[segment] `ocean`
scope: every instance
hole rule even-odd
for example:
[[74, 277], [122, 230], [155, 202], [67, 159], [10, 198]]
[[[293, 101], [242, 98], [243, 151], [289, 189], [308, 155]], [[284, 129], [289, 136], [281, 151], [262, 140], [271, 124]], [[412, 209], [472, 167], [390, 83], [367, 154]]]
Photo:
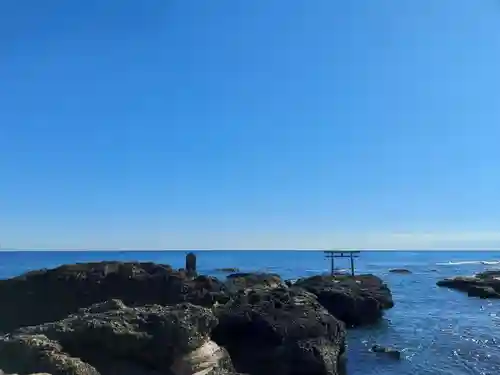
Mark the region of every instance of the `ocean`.
[[[462, 293], [435, 286], [436, 281], [441, 278], [458, 275], [470, 275], [488, 269], [500, 268], [500, 252], [471, 251], [467, 252], [440, 252], [409, 251], [403, 252], [362, 252], [356, 263], [357, 273], [373, 273], [386, 281], [393, 293], [395, 307], [387, 312], [383, 321], [375, 326], [348, 331], [348, 367], [350, 375], [500, 375], [500, 300], [485, 300], [468, 297]], [[285, 280], [327, 272], [329, 264], [321, 252], [311, 251], [202, 251], [198, 254], [198, 269], [202, 273], [223, 277], [215, 268], [236, 267], [243, 271], [265, 271], [279, 273]], [[8, 278], [29, 270], [52, 267], [66, 263], [106, 260], [130, 260], [151, 261], [170, 264], [177, 268], [183, 267], [185, 251], [144, 252], [108, 252], [104, 251], [60, 252], [0, 252], [0, 278]], [[375, 355], [368, 350], [374, 343], [399, 349], [403, 352], [402, 361], [395, 361]], [[387, 271], [392, 268], [406, 268], [412, 271], [410, 275], [392, 274]], [[348, 261], [339, 260], [336, 264], [348, 268]]]

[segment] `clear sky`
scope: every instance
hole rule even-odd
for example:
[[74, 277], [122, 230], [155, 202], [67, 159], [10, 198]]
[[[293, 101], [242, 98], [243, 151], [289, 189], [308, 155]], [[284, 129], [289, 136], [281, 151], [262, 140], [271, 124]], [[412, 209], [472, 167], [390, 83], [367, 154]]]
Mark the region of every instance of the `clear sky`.
[[500, 2], [495, 0], [368, 0], [346, 1], [318, 0], [146, 0], [18, 0], [0, 2], [0, 245], [5, 248], [303, 248], [356, 247], [375, 248], [500, 247]]

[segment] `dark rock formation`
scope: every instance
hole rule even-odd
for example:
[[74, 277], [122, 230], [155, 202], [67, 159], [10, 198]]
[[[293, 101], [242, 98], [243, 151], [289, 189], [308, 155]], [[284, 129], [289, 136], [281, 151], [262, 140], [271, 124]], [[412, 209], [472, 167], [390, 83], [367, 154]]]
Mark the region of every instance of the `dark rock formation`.
[[212, 339], [220, 345], [228, 349], [234, 364], [238, 371], [255, 375], [336, 375], [341, 373], [342, 362], [340, 358], [344, 351], [345, 346], [344, 342], [346, 333], [343, 324], [328, 313], [318, 302], [315, 296], [301, 289], [277, 287], [267, 289], [241, 290], [233, 296], [228, 304], [216, 308], [216, 314], [219, 319], [219, 323], [212, 333]]
[[21, 328], [10, 335], [0, 336], [0, 366], [4, 371], [25, 374], [35, 372], [47, 372], [53, 375], [104, 375], [127, 374], [147, 375], [160, 374], [185, 375], [201, 374], [208, 375], [233, 374], [232, 364], [226, 350], [210, 340], [209, 334], [218, 323], [211, 310], [187, 303], [169, 306], [152, 305], [133, 308], [128, 307], [118, 300], [111, 300], [79, 311], [60, 321], [34, 326]]
[[300, 287], [316, 295], [320, 303], [334, 316], [350, 327], [374, 323], [380, 319], [383, 314], [383, 310], [392, 308], [394, 305], [391, 292], [385, 283], [379, 278], [373, 275], [343, 276], [315, 276], [303, 279], [299, 279], [294, 285], [294, 287]]
[[[209, 375], [234, 374], [231, 363], [235, 364], [238, 371], [252, 375], [339, 375], [344, 373], [345, 325], [355, 326], [374, 322], [382, 316], [382, 311], [393, 306], [391, 292], [380, 279], [372, 275], [351, 276], [341, 275], [312, 277], [286, 283], [276, 274], [260, 273], [232, 273], [224, 283], [213, 277], [192, 275], [192, 261], [186, 262], [190, 270], [174, 270], [168, 265], [134, 262], [104, 262], [67, 265], [32, 272], [7, 280], [0, 280], [0, 331], [13, 333], [0, 336], [0, 370], [25, 375], [36, 372], [46, 372], [55, 375]], [[226, 350], [232, 355], [230, 361]]]
[[276, 274], [264, 273], [234, 273], [227, 276], [226, 285], [231, 292], [235, 292], [243, 289], [252, 288], [252, 289], [259, 288], [271, 288], [285, 286], [285, 284], [282, 280], [280, 276]]
[[397, 269], [393, 269], [389, 270], [390, 273], [405, 274], [409, 274], [413, 273], [409, 270], [408, 269], [396, 268]]
[[24, 325], [33, 325], [61, 319], [83, 307], [111, 299], [121, 299], [127, 305], [164, 304], [172, 304], [187, 302], [209, 307], [217, 300], [227, 300], [224, 293], [225, 287], [223, 283], [214, 278], [203, 276], [188, 278], [184, 272], [175, 271], [167, 265], [133, 262], [128, 263], [114, 262], [102, 262], [65, 265], [54, 269], [35, 271], [7, 280], [0, 280], [0, 332], [7, 332]]
[[468, 293], [468, 296], [484, 298], [500, 298], [500, 270], [492, 270], [479, 273], [472, 277], [457, 277], [444, 279], [437, 282], [437, 285], [441, 287], [446, 287]]

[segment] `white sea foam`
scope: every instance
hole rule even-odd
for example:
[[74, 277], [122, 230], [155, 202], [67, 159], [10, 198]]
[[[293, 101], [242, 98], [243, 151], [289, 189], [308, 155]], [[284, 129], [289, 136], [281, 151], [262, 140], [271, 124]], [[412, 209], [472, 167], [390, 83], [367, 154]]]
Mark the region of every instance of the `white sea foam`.
[[436, 265], [441, 266], [446, 266], [465, 265], [471, 265], [478, 264], [489, 265], [493, 265], [500, 264], [500, 261], [495, 260], [493, 261], [476, 260], [472, 261], [458, 261], [454, 262], [452, 261], [441, 263], [436, 263]]

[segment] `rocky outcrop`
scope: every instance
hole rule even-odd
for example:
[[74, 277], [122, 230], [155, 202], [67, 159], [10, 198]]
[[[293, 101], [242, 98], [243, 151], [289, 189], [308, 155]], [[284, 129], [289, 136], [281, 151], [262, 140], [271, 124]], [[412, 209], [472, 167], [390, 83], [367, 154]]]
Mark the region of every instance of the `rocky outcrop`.
[[349, 327], [371, 324], [377, 322], [383, 315], [384, 310], [392, 308], [394, 305], [391, 292], [385, 283], [379, 278], [373, 275], [343, 276], [335, 275], [333, 276], [315, 276], [303, 279], [299, 279], [294, 285], [294, 287], [300, 287], [317, 296], [319, 301], [333, 316], [342, 321]]
[[0, 337], [0, 367], [6, 372], [25, 374], [37, 372], [45, 372], [55, 375], [104, 375], [127, 374], [146, 375], [161, 374], [184, 375], [220, 375], [233, 373], [232, 363], [226, 351], [210, 339], [210, 334], [217, 324], [217, 319], [209, 309], [187, 303], [168, 306], [152, 305], [134, 308], [125, 306], [122, 301], [112, 300], [83, 309], [60, 321], [34, 326], [20, 328], [11, 334]]
[[238, 371], [254, 375], [336, 375], [342, 373], [342, 355], [345, 349], [344, 341], [346, 333], [343, 324], [328, 313], [318, 302], [314, 295], [298, 288], [275, 287], [250, 290], [241, 290], [233, 296], [230, 302], [216, 309], [216, 314], [219, 319], [219, 323], [212, 333], [212, 339], [220, 345], [228, 349], [234, 364]]
[[202, 306], [210, 307], [217, 301], [226, 301], [224, 283], [214, 278], [203, 276], [192, 278], [187, 276], [185, 272], [173, 270], [169, 265], [133, 262], [126, 263], [118, 262], [100, 262], [66, 265], [53, 269], [30, 272], [8, 280], [0, 280], [0, 299], [2, 306], [0, 310], [0, 332], [8, 332], [20, 326], [31, 325], [62, 319], [81, 308], [111, 299], [122, 299], [125, 304], [139, 306], [147, 304], [172, 304], [188, 302]]
[[236, 292], [243, 289], [272, 288], [285, 286], [285, 284], [282, 280], [280, 276], [276, 274], [264, 273], [234, 273], [227, 276], [226, 285], [229, 292]]
[[464, 292], [466, 292], [470, 297], [491, 298], [497, 299], [500, 298], [500, 270], [493, 270], [480, 273], [472, 277], [462, 277], [462, 276], [444, 279], [437, 282], [437, 285], [441, 287], [446, 287]]
[[344, 373], [345, 325], [354, 326], [376, 322], [382, 315], [382, 311], [393, 306], [391, 293], [383, 281], [372, 275], [351, 276], [347, 275], [317, 276], [286, 283], [276, 274], [260, 273], [233, 273], [223, 282], [208, 276], [196, 276], [194, 261], [190, 259], [190, 273], [160, 264], [132, 262], [107, 262], [66, 265], [52, 269], [31, 272], [9, 280], [0, 280], [0, 331], [12, 333], [0, 336], [0, 368], [9, 373], [24, 375], [39, 372], [62, 375], [234, 375], [233, 362], [237, 371], [251, 375], [339, 375]]

